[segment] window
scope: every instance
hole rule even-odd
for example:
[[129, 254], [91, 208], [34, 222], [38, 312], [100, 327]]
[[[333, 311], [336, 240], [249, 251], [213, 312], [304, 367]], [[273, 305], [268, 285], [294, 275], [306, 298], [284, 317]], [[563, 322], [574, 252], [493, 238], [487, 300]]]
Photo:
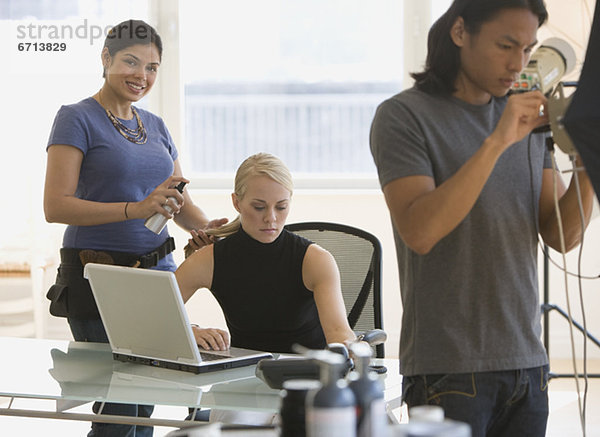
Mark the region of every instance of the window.
[[397, 0], [375, 0], [367, 2], [358, 0], [259, 0], [251, 2], [244, 0], [226, 0], [219, 2], [207, 0], [180, 0], [181, 60], [184, 85], [186, 156], [193, 174], [204, 176], [233, 172], [245, 157], [259, 151], [267, 151], [281, 157], [293, 172], [317, 177], [338, 175], [355, 176], [364, 175], [375, 176], [375, 169], [369, 150], [369, 131], [375, 108], [382, 101], [402, 89], [403, 62], [402, 57], [402, 2]]

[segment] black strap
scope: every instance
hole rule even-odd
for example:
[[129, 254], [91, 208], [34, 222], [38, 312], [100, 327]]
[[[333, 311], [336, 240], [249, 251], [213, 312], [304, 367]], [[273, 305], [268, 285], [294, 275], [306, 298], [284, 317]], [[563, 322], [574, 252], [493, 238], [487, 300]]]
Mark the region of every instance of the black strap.
[[160, 259], [164, 258], [167, 255], [175, 250], [175, 243], [173, 237], [169, 237], [163, 244], [154, 250], [140, 257], [139, 258], [139, 268], [149, 268], [153, 267], [157, 265]]
[[[87, 260], [87, 262], [96, 262], [126, 266], [133, 266], [143, 268], [150, 268], [156, 266], [160, 260], [170, 253], [175, 249], [174, 237], [169, 237], [162, 245], [143, 255], [139, 255], [130, 253], [114, 251], [97, 251], [89, 250], [89, 252], [96, 252], [96, 256], [102, 255], [98, 260], [92, 259]], [[82, 249], [66, 248], [60, 248], [61, 259], [61, 263], [66, 264], [82, 266], [82, 261], [79, 253], [87, 251]], [[105, 260], [106, 256], [108, 256], [108, 260]]]

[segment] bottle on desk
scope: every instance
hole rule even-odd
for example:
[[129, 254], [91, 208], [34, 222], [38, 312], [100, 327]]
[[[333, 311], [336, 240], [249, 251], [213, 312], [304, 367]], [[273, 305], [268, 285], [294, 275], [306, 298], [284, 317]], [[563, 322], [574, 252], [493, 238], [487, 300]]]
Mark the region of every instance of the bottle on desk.
[[306, 437], [306, 414], [305, 410], [306, 398], [308, 392], [318, 390], [321, 386], [320, 381], [313, 379], [291, 379], [283, 383], [283, 389], [281, 393], [280, 420], [281, 418], [280, 431], [280, 437]]
[[346, 365], [346, 359], [341, 355], [325, 350], [313, 357], [320, 363], [320, 377], [322, 388], [308, 392], [306, 403], [306, 427], [307, 437], [356, 437], [356, 397], [344, 379], [339, 378], [340, 367]]
[[385, 408], [384, 394], [382, 384], [375, 372], [371, 371], [369, 367], [372, 355], [371, 347], [365, 343], [359, 342], [350, 345], [350, 350], [354, 358], [355, 370], [349, 374], [350, 381], [349, 386], [353, 392], [356, 398], [357, 432], [357, 437], [375, 437], [384, 436], [387, 431], [387, 418]]

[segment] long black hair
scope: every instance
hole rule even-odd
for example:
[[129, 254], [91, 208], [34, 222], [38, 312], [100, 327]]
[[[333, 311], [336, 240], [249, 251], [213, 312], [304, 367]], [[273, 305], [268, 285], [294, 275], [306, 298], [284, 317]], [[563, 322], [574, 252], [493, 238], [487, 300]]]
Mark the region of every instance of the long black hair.
[[[159, 52], [159, 60], [162, 59], [162, 49], [163, 51], [162, 41], [156, 30], [152, 26], [141, 20], [135, 20], [131, 19], [122, 22], [116, 25], [109, 30], [105, 39], [104, 46], [112, 57], [119, 51], [134, 45], [143, 44], [143, 45], [154, 44]], [[105, 77], [105, 71], [102, 76]]]
[[548, 14], [543, 0], [454, 0], [451, 6], [432, 26], [428, 35], [428, 49], [424, 71], [419, 73], [411, 73], [411, 77], [416, 81], [415, 86], [421, 90], [433, 94], [452, 94], [455, 90], [455, 83], [460, 67], [460, 49], [455, 45], [450, 36], [450, 32], [458, 17], [463, 17], [465, 30], [471, 34], [478, 34], [482, 24], [493, 19], [498, 12], [505, 9], [518, 8], [527, 9], [538, 17], [539, 27], [547, 20]]

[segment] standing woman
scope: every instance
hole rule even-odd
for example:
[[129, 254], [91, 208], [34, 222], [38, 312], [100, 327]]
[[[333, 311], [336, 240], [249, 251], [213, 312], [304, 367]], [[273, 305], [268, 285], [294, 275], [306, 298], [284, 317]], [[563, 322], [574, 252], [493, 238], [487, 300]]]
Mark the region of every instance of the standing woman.
[[[101, 55], [104, 83], [97, 93], [75, 104], [62, 106], [56, 116], [47, 146], [48, 155], [44, 197], [44, 210], [47, 221], [67, 224], [56, 283], [49, 291], [50, 311], [53, 315], [67, 318], [73, 336], [77, 341], [108, 342], [107, 337], [87, 280], [82, 277], [83, 265], [88, 261], [166, 270], [176, 270], [171, 252], [175, 246], [166, 227], [158, 235], [144, 227], [144, 220], [156, 213], [172, 219], [187, 231], [205, 229], [223, 224], [226, 220], [209, 220], [200, 208], [194, 205], [187, 191], [180, 193], [174, 188], [183, 178], [176, 147], [162, 119], [152, 113], [132, 106], [152, 89], [161, 62], [162, 42], [156, 30], [143, 21], [129, 20], [114, 26], [107, 35]], [[89, 436], [152, 436], [152, 428], [94, 423]], [[149, 406], [106, 404], [102, 413], [150, 417], [153, 407]], [[199, 243], [209, 244], [209, 238], [200, 230]], [[174, 214], [164, 208], [168, 205]]]

